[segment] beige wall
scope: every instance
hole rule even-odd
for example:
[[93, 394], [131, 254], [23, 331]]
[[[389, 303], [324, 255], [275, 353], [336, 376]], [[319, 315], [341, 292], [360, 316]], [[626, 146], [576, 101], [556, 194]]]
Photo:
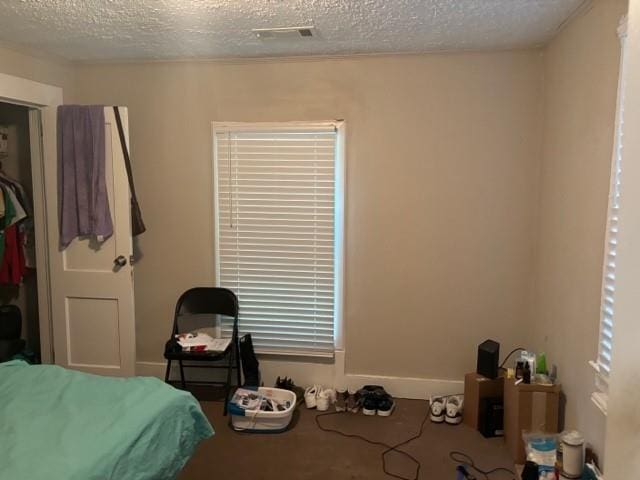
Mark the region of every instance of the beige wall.
[[593, 371], [586, 362], [596, 358], [598, 338], [600, 298], [606, 216], [612, 149], [620, 47], [616, 32], [619, 19], [626, 9], [626, 0], [598, 0], [587, 14], [574, 20], [544, 51], [545, 92], [544, 101], [545, 108], [540, 189], [539, 231], [536, 280], [532, 318], [536, 348], [547, 352], [550, 362], [557, 365], [566, 398], [566, 427], [580, 429], [601, 452], [604, 432], [604, 418], [589, 401], [593, 388]]
[[16, 76], [62, 88], [64, 97], [66, 102], [73, 101], [73, 96], [75, 84], [75, 70], [73, 65], [63, 60], [29, 52], [19, 51], [12, 46], [8, 46], [0, 43], [0, 73]]
[[213, 284], [213, 261], [211, 121], [258, 121], [346, 119], [348, 127], [347, 150], [346, 279], [346, 368], [349, 373], [459, 379], [475, 367], [475, 347], [487, 337], [497, 338], [507, 348], [526, 339], [518, 325], [526, 318], [531, 274], [539, 155], [541, 72], [539, 51], [520, 52], [232, 63], [158, 63], [84, 66], [78, 69], [79, 101], [128, 105], [135, 179], [149, 231], [139, 239], [144, 256], [136, 269], [136, 306], [139, 361], [159, 361], [169, 331], [173, 306], [178, 295], [189, 286]]

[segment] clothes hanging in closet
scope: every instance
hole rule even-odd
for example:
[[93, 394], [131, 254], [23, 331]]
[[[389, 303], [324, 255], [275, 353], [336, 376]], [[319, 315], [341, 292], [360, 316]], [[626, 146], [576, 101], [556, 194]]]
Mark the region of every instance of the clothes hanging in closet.
[[0, 284], [20, 285], [27, 270], [27, 256], [33, 257], [32, 253], [27, 254], [29, 244], [33, 245], [32, 239], [33, 235], [33, 227], [31, 207], [23, 188], [17, 181], [11, 179], [4, 174], [0, 172], [0, 186], [2, 202], [4, 209], [0, 211]]

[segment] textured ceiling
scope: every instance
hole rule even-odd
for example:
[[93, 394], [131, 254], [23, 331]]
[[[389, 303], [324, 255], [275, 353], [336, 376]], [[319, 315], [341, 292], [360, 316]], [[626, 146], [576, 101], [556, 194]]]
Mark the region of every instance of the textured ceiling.
[[[250, 57], [296, 55], [419, 52], [446, 50], [502, 49], [538, 45], [551, 38], [559, 26], [585, 0], [45, 0], [0, 0], [0, 40], [77, 60], [143, 59]], [[252, 28], [293, 26], [315, 24], [317, 37], [283, 40], [259, 40], [251, 32]]]

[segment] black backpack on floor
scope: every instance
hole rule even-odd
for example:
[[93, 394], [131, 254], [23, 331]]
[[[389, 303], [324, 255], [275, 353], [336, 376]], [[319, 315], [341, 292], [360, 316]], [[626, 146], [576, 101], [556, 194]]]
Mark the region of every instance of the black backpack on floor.
[[259, 362], [255, 354], [252, 341], [251, 334], [246, 334], [239, 339], [241, 363], [244, 377], [244, 386], [248, 386], [259, 387], [261, 384], [261, 378], [259, 368]]

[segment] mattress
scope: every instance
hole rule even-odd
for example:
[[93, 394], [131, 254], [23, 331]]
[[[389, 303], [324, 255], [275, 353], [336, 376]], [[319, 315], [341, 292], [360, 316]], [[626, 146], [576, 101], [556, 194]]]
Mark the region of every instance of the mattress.
[[155, 378], [114, 378], [87, 374], [50, 365], [30, 365], [23, 361], [15, 360], [0, 364], [0, 479], [59, 480], [149, 480], [174, 479], [192, 454], [200, 441], [213, 435], [213, 429], [202, 412], [200, 406], [191, 394], [176, 389]]

